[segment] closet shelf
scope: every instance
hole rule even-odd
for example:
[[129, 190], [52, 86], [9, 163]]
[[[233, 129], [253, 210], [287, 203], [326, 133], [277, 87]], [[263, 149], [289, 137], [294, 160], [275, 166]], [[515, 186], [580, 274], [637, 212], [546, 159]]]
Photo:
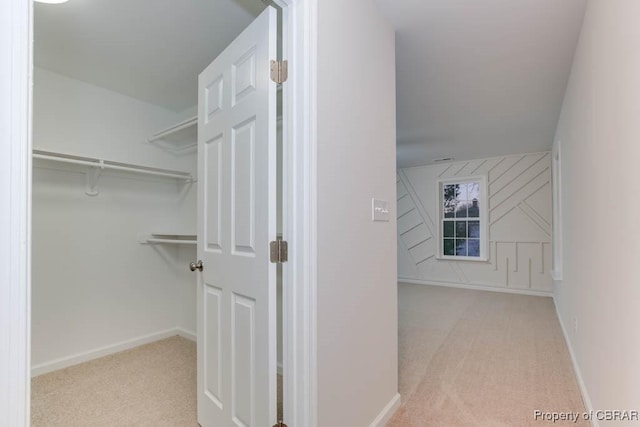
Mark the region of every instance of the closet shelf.
[[184, 181], [186, 183], [191, 183], [195, 181], [191, 173], [132, 164], [79, 156], [39, 150], [33, 150], [32, 157], [37, 159], [84, 166], [88, 166], [86, 176], [85, 193], [90, 196], [97, 196], [99, 193], [98, 184], [101, 172], [106, 169], [122, 171], [132, 173], [149, 175], [175, 179]]
[[192, 173], [145, 166], [128, 163], [117, 162], [93, 158], [76, 156], [60, 153], [37, 150], [33, 150], [33, 158], [58, 162], [87, 166], [104, 170], [105, 169], [117, 170], [136, 173], [193, 181]]
[[183, 151], [197, 146], [197, 123], [198, 121], [197, 116], [188, 119], [175, 125], [161, 131], [155, 134], [148, 139], [148, 142], [155, 143], [163, 148], [175, 151]]
[[138, 234], [138, 242], [142, 244], [172, 244], [193, 245], [197, 245], [197, 237], [195, 234], [165, 233], [149, 233], [145, 234]]

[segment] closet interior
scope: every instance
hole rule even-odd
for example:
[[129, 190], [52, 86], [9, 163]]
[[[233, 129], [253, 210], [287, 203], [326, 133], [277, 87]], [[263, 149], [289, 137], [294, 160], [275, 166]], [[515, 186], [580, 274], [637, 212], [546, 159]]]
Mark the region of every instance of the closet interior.
[[[33, 119], [32, 284], [32, 425], [77, 425], [97, 419], [111, 425], [148, 423], [150, 419], [136, 407], [134, 394], [151, 394], [158, 406], [147, 409], [180, 425], [195, 425], [196, 275], [189, 270], [189, 262], [197, 260], [197, 75], [267, 6], [258, 0], [120, 1], [103, 2], [71, 0], [62, 4], [35, 3]], [[172, 375], [163, 383], [135, 376], [155, 364]], [[172, 392], [183, 395], [178, 403], [164, 400]], [[108, 373], [90, 377], [103, 364]], [[86, 409], [86, 399], [104, 406]], [[121, 354], [127, 367], [116, 365]], [[141, 351], [141, 360], [132, 359], [136, 351]]]

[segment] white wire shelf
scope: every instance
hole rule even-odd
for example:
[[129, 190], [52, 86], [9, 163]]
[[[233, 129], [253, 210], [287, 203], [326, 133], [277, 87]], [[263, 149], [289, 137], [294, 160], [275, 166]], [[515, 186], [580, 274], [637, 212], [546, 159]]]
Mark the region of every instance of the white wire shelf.
[[157, 144], [163, 148], [175, 151], [183, 151], [197, 147], [197, 123], [198, 121], [197, 116], [188, 119], [175, 125], [165, 129], [151, 136], [148, 140], [148, 142]]
[[191, 173], [187, 172], [164, 169], [134, 164], [66, 154], [40, 150], [33, 150], [32, 155], [34, 159], [84, 166], [88, 167], [86, 174], [86, 186], [85, 193], [90, 196], [94, 196], [98, 195], [98, 183], [100, 175], [103, 170], [114, 170], [137, 174], [141, 174], [180, 180], [188, 183], [195, 182]]
[[142, 244], [169, 244], [192, 245], [197, 245], [197, 237], [195, 234], [157, 233], [149, 233], [145, 234], [138, 234], [138, 242]]
[[101, 159], [77, 156], [60, 153], [38, 150], [33, 150], [33, 158], [38, 159], [86, 166], [98, 168], [103, 170], [106, 169], [117, 170], [135, 173], [165, 177], [193, 181], [192, 173], [139, 165], [135, 164], [111, 161]]

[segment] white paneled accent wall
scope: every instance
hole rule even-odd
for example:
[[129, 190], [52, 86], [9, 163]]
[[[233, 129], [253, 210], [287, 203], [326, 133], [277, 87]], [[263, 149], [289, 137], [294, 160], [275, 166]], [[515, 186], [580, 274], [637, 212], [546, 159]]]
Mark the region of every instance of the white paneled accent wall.
[[[37, 374], [162, 336], [179, 328], [195, 332], [195, 302], [196, 276], [188, 271], [187, 262], [195, 257], [195, 246], [143, 245], [136, 240], [138, 233], [195, 231], [195, 183], [185, 184], [171, 179], [103, 170], [99, 182], [99, 194], [91, 198], [85, 194], [85, 168], [35, 160], [34, 164], [33, 197], [32, 364]], [[41, 69], [36, 69], [34, 93], [34, 148], [44, 150], [185, 171], [195, 174], [195, 153], [177, 156], [146, 142], [152, 134], [184, 119], [183, 115]]]
[[[407, 168], [398, 170], [397, 182], [398, 254], [398, 280], [409, 280], [434, 284], [505, 288], [523, 292], [548, 293], [552, 292], [552, 280], [550, 274], [552, 267], [552, 209], [551, 156], [550, 152], [543, 152]], [[439, 180], [473, 176], [487, 176], [487, 199], [488, 261], [452, 260], [438, 259], [439, 199]]]

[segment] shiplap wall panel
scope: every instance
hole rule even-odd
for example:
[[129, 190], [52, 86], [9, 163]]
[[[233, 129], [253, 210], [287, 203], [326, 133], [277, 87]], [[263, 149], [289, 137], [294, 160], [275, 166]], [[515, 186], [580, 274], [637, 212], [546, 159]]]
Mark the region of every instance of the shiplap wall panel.
[[415, 209], [415, 206], [410, 197], [408, 197], [408, 194], [405, 194], [404, 197], [400, 198], [397, 202], [397, 213], [398, 217], [401, 217], [413, 210]]
[[398, 255], [398, 277], [417, 277], [418, 273], [417, 268], [410, 256], [407, 249], [399, 237], [397, 244], [397, 254], [403, 253], [403, 256]]
[[[551, 153], [543, 152], [401, 169], [398, 172], [397, 192], [398, 204], [398, 254], [399, 278], [419, 280], [430, 282], [497, 287], [548, 292], [552, 291], [552, 281], [550, 275], [552, 259], [551, 246], [552, 199], [551, 186]], [[487, 200], [482, 201], [487, 207], [488, 241], [489, 262], [437, 260], [439, 216], [438, 179], [483, 175], [487, 177]]]
[[408, 249], [412, 249], [417, 245], [432, 239], [431, 233], [424, 223], [421, 223], [403, 236], [404, 241]]

